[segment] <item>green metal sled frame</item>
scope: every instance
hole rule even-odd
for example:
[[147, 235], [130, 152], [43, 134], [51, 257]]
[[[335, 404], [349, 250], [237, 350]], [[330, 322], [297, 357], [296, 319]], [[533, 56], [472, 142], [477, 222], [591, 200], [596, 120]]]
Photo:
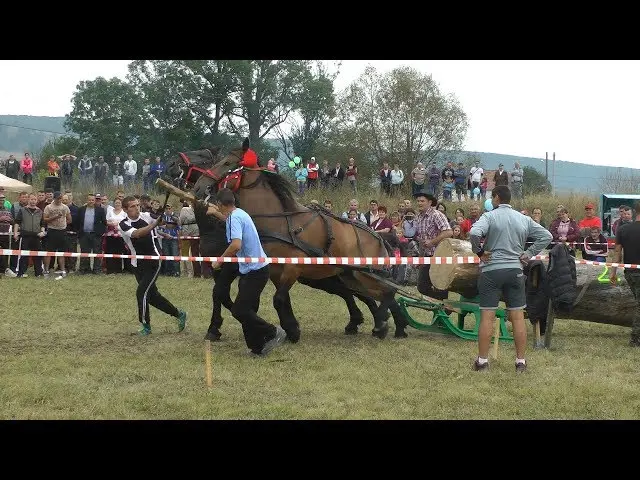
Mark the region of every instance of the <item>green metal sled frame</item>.
[[[453, 335], [468, 340], [478, 340], [478, 331], [480, 324], [480, 309], [478, 303], [472, 299], [468, 299], [461, 297], [460, 301], [444, 300], [443, 303], [434, 303], [424, 300], [418, 300], [401, 296], [397, 300], [410, 326], [419, 330], [435, 333]], [[496, 316], [500, 322], [500, 333], [499, 340], [505, 342], [513, 342], [513, 336], [509, 333], [506, 323], [506, 311], [500, 308], [496, 310]], [[408, 307], [418, 308], [434, 312], [431, 323], [421, 323], [412, 318], [408, 311]], [[464, 326], [465, 317], [469, 314], [474, 314], [476, 322], [473, 329], [465, 329]], [[459, 309], [457, 326], [451, 319], [447, 313], [447, 309]]]

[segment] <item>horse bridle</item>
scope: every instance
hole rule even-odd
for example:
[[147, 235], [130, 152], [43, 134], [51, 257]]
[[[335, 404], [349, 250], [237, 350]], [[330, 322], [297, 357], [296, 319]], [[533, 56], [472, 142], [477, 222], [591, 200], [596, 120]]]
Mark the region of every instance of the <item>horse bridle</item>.
[[[182, 152], [177, 152], [182, 159], [188, 168], [188, 170], [185, 178], [183, 179], [184, 173], [184, 171], [181, 167], [181, 172], [179, 178], [184, 180], [186, 184], [187, 183], [195, 183], [189, 180], [193, 172], [198, 172], [205, 175], [209, 176], [218, 182], [220, 179], [214, 173], [209, 170], [193, 165], [190, 159], [186, 153]], [[215, 159], [212, 153], [209, 149], [204, 149], [209, 155], [211, 160]]]

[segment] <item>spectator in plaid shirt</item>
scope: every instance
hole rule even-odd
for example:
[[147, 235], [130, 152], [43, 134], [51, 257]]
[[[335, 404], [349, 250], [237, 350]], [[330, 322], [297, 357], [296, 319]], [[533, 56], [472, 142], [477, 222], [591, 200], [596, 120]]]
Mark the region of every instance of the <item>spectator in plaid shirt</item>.
[[[436, 246], [443, 240], [452, 236], [452, 230], [446, 216], [435, 208], [438, 199], [433, 195], [423, 191], [419, 191], [413, 195], [416, 199], [419, 212], [416, 221], [416, 238], [419, 242], [420, 252], [421, 256], [425, 256], [429, 257], [433, 256]], [[433, 287], [429, 275], [430, 265], [424, 265], [420, 267], [417, 289], [423, 295], [433, 299], [442, 300], [448, 298], [448, 291], [438, 290]]]

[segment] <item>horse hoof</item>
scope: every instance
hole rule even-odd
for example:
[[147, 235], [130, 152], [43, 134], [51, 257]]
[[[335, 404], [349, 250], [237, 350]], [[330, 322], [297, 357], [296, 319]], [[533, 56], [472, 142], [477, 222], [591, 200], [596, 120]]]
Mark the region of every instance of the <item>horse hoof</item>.
[[219, 330], [213, 330], [215, 331], [208, 330], [206, 335], [205, 335], [204, 339], [207, 340], [212, 341], [210, 342], [220, 341], [221, 335], [221, 334]]
[[394, 334], [394, 337], [397, 338], [407, 338], [408, 336], [408, 334], [403, 330], [396, 330]]
[[288, 340], [292, 343], [298, 343], [301, 333], [300, 329], [293, 329], [295, 330], [290, 330], [286, 331], [287, 336], [287, 340]]
[[354, 335], [358, 333], [358, 326], [364, 323], [364, 322], [363, 318], [352, 318], [348, 324], [345, 328], [345, 334], [348, 335]]
[[379, 329], [375, 329], [375, 327], [372, 331], [372, 335], [382, 340], [382, 339], [386, 338], [389, 328], [385, 321], [384, 326]]

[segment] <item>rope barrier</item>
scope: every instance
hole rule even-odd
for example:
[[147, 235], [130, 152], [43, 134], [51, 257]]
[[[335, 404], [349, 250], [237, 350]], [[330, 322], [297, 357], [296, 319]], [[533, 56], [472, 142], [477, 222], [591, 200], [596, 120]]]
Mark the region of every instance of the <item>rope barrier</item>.
[[[0, 255], [51, 257], [109, 258], [123, 258], [149, 260], [189, 261], [207, 262], [292, 264], [305, 265], [381, 265], [385, 266], [394, 265], [431, 265], [454, 264], [471, 264], [480, 263], [480, 259], [476, 256], [438, 257], [303, 257], [224, 257], [160, 256], [140, 255], [58, 252], [0, 249]], [[640, 265], [574, 259], [576, 263], [597, 266], [604, 266], [633, 269], [640, 269]], [[548, 255], [538, 255], [531, 258], [531, 260], [541, 260], [548, 259]]]

